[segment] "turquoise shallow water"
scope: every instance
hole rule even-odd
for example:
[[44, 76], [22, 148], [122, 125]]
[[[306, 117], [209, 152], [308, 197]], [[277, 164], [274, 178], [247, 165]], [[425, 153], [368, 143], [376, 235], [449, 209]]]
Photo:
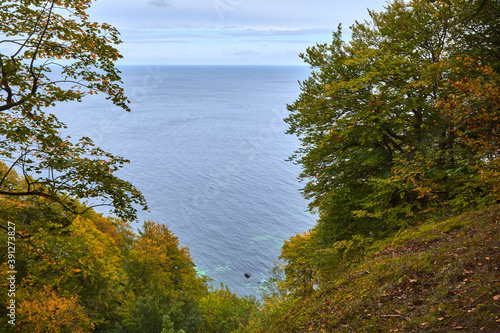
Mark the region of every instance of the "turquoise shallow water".
[[[157, 221], [168, 225], [179, 238], [181, 245], [188, 246], [199, 271], [212, 277], [216, 286], [222, 281], [240, 295], [259, 293], [257, 289], [277, 258], [283, 241], [294, 234], [309, 229], [314, 223], [316, 217], [306, 212], [307, 203], [301, 196], [299, 190], [301, 186], [296, 178], [300, 171], [297, 166], [284, 160], [299, 146], [296, 138], [285, 134], [286, 126], [282, 119], [287, 115], [286, 104], [293, 102], [299, 92], [298, 80], [306, 79], [309, 72], [306, 67], [282, 66], [128, 66], [122, 68], [124, 84], [131, 101], [132, 113], [127, 113], [116, 108], [99, 96], [86, 99], [83, 103], [59, 105], [56, 112], [68, 126], [68, 132], [72, 137], [89, 136], [99, 145], [109, 151], [128, 158], [132, 162], [121, 173], [122, 177], [132, 181], [145, 195], [151, 209], [151, 213], [141, 213], [141, 219]], [[253, 275], [248, 279], [243, 276], [247, 272]]]

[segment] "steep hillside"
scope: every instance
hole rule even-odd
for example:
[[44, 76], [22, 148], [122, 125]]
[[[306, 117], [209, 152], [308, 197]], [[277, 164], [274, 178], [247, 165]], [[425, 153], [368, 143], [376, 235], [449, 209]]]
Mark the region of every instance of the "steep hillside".
[[500, 238], [499, 232], [500, 206], [489, 209], [466, 214], [438, 222], [433, 221], [404, 231], [392, 238], [376, 243], [366, 253], [364, 259], [343, 271], [331, 272], [328, 281], [323, 281], [323, 287], [306, 296], [286, 298], [278, 304], [267, 304], [267, 314], [249, 331], [277, 332], [500, 332], [500, 258], [499, 254]]

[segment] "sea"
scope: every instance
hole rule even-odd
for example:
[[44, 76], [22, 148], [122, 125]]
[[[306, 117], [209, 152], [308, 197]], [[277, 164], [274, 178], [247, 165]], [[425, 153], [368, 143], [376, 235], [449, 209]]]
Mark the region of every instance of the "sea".
[[[55, 113], [69, 128], [63, 133], [74, 138], [89, 136], [99, 146], [108, 151], [127, 158], [132, 162], [119, 172], [119, 176], [132, 182], [146, 197], [150, 211], [139, 213], [140, 221], [151, 220], [167, 225], [178, 238], [181, 246], [187, 246], [199, 272], [212, 278], [215, 288], [222, 282], [239, 296], [254, 295], [259, 298], [261, 285], [270, 275], [270, 271], [278, 259], [283, 242], [293, 235], [310, 229], [318, 217], [306, 211], [308, 203], [299, 192], [303, 185], [297, 179], [301, 167], [285, 160], [300, 146], [295, 136], [285, 134], [288, 125], [282, 120], [288, 113], [286, 106], [297, 98], [300, 91], [298, 82], [307, 78], [310, 73], [309, 67], [299, 66], [121, 66], [123, 85], [131, 103], [131, 113], [116, 107], [102, 96], [88, 96], [80, 103], [64, 103], [57, 106]], [[132, 225], [137, 229], [142, 223]]]

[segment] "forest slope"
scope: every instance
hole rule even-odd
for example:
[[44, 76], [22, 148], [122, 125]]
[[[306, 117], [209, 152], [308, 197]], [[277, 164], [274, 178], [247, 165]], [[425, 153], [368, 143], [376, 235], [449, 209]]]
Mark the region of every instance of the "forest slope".
[[254, 329], [269, 332], [491, 332], [500, 332], [500, 287], [499, 270], [500, 262], [499, 249], [500, 239], [499, 232], [500, 206], [465, 214], [438, 222], [430, 221], [419, 226], [405, 230], [394, 237], [375, 243], [361, 254], [364, 258], [356, 263], [345, 262], [346, 269], [330, 272], [330, 278], [323, 282], [323, 287], [306, 296], [286, 298], [277, 304], [267, 304], [268, 317], [255, 324]]

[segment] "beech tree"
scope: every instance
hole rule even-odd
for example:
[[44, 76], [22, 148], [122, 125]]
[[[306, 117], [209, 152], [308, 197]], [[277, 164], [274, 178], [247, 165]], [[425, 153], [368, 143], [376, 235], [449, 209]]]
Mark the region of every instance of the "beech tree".
[[[92, 0], [0, 0], [0, 159], [7, 167], [0, 175], [0, 195], [22, 197], [44, 197], [61, 204], [70, 210], [75, 210], [72, 199], [92, 199], [91, 205], [110, 205], [117, 216], [130, 220], [136, 219], [136, 206], [147, 209], [145, 200], [140, 191], [129, 182], [116, 177], [113, 173], [129, 161], [104, 151], [95, 145], [89, 137], [83, 137], [75, 143], [68, 137], [62, 137], [59, 131], [66, 126], [55, 115], [49, 112], [50, 108], [58, 103], [70, 101], [81, 101], [87, 95], [102, 94], [114, 104], [129, 112], [128, 101], [121, 86], [120, 72], [113, 63], [121, 57], [115, 46], [121, 42], [118, 31], [108, 24], [92, 22], [86, 12]], [[12, 187], [7, 180], [12, 172], [17, 172], [24, 180], [24, 186]]]
[[[383, 235], [424, 217], [439, 208], [452, 212], [490, 203], [495, 199], [495, 192], [481, 177], [482, 169], [499, 165], [492, 162], [499, 154], [489, 151], [489, 163], [478, 146], [471, 144], [471, 126], [465, 127], [458, 123], [460, 116], [453, 99], [460, 95], [468, 117], [476, 117], [498, 134], [498, 85], [493, 74], [498, 68], [498, 10], [498, 0], [467, 0], [416, 0], [408, 1], [396, 0], [390, 2], [383, 13], [370, 12], [371, 20], [351, 26], [352, 40], [346, 43], [340, 27], [333, 35], [333, 43], [316, 45], [300, 56], [313, 68], [310, 78], [301, 83], [301, 95], [288, 108], [291, 113], [285, 120], [289, 125], [288, 133], [297, 135], [303, 146], [290, 158], [303, 167], [301, 176], [306, 183], [302, 193], [312, 200], [310, 208], [319, 212], [320, 217], [316, 231], [317, 239], [327, 244], [356, 235]], [[458, 63], [467, 57], [468, 70], [457, 70]], [[471, 98], [469, 93], [476, 91], [476, 98]], [[478, 106], [486, 100], [484, 109]], [[465, 76], [475, 78], [466, 82]], [[480, 73], [488, 73], [486, 80]], [[496, 139], [488, 141], [496, 145]]]
[[499, 73], [490, 66], [476, 63], [472, 58], [458, 58], [454, 64], [459, 76], [457, 80], [449, 83], [449, 87], [452, 91], [449, 98], [440, 100], [437, 105], [443, 115], [451, 120], [453, 124], [452, 130], [462, 142], [474, 152], [476, 161], [475, 168], [481, 176], [481, 180], [491, 187], [499, 200], [500, 198], [500, 79]]

